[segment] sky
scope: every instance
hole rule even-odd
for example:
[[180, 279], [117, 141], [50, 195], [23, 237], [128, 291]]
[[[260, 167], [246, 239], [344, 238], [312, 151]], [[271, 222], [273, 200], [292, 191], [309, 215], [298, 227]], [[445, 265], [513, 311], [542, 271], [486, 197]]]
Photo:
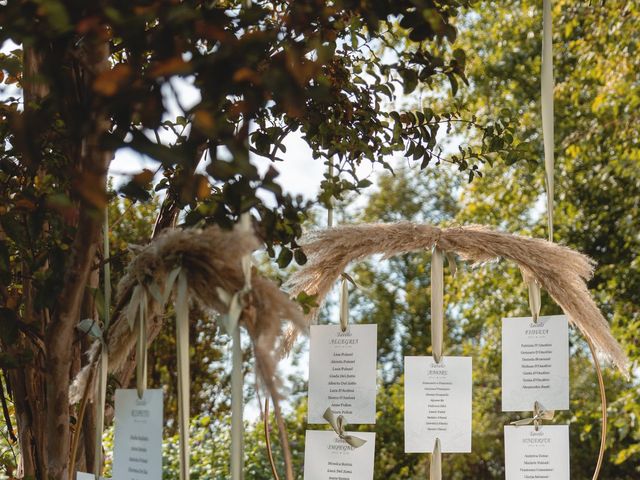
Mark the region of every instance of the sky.
[[[276, 162], [274, 166], [280, 173], [277, 180], [285, 192], [295, 195], [299, 194], [311, 201], [317, 197], [326, 167], [323, 161], [312, 157], [312, 151], [304, 140], [299, 132], [294, 132], [283, 139], [287, 151], [278, 153], [283, 162]], [[117, 150], [109, 172], [116, 186], [127, 181], [130, 175], [140, 172], [144, 168], [155, 170], [158, 164], [153, 160], [144, 157], [129, 148]], [[285, 380], [284, 389], [288, 388], [287, 377], [293, 375], [298, 378], [308, 378], [308, 341], [302, 337], [299, 341], [301, 350], [295, 362], [293, 355], [282, 360], [279, 366], [280, 373]], [[188, 80], [174, 80], [174, 91], [178, 93], [180, 106], [188, 110], [199, 102], [199, 92], [189, 84]], [[261, 411], [255, 398], [245, 404], [244, 418], [253, 422], [259, 418]], [[168, 110], [166, 117], [172, 119], [182, 114], [182, 110], [171, 94], [166, 93], [164, 97]], [[269, 160], [252, 154], [251, 160], [262, 173], [272, 164]], [[364, 178], [373, 174], [370, 166], [362, 165], [357, 172]], [[231, 342], [228, 343], [225, 357], [229, 370], [231, 367]], [[171, 136], [167, 134], [161, 136], [163, 141], [172, 141]], [[286, 400], [282, 406], [286, 412], [291, 406]], [[253, 381], [251, 374], [245, 381], [246, 386]], [[330, 315], [337, 320], [337, 309], [334, 315]], [[249, 345], [246, 337], [244, 344]], [[270, 201], [265, 196], [264, 201]]]

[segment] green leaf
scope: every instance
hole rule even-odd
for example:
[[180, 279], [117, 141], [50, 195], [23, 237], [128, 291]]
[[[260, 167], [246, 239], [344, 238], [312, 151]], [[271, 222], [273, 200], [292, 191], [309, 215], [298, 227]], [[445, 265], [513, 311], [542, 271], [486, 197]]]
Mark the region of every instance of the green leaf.
[[305, 254], [301, 248], [297, 248], [299, 249], [294, 250], [294, 256], [295, 262], [299, 265], [303, 265], [307, 263], [307, 258]]
[[411, 94], [417, 87], [418, 83], [418, 75], [416, 71], [409, 69], [404, 69], [399, 72], [402, 78], [403, 82], [403, 89], [405, 95]]
[[453, 97], [457, 94], [458, 88], [458, 82], [454, 74], [452, 73], [448, 73], [447, 76], [449, 80], [452, 92]]
[[5, 234], [19, 246], [24, 247], [28, 239], [28, 236], [26, 227], [17, 214], [10, 212], [9, 214], [3, 215], [0, 219], [0, 224]]
[[311, 311], [312, 308], [316, 308], [319, 306], [317, 302], [317, 295], [310, 295], [303, 291], [298, 294], [295, 300], [300, 304], [302, 308], [304, 313], [307, 314]]
[[293, 258], [293, 251], [288, 248], [283, 246], [277, 259], [277, 263], [280, 268], [286, 268], [291, 262]]

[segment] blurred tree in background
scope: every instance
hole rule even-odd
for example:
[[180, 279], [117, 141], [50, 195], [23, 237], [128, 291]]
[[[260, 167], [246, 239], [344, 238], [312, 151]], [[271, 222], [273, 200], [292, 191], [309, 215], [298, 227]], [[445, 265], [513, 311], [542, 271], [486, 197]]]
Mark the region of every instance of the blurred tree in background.
[[[13, 407], [2, 410], [4, 425], [17, 435], [20, 453], [16, 476], [58, 480], [70, 478], [76, 468], [93, 470], [92, 438], [96, 427], [91, 413], [79, 423], [77, 406], [68, 407], [68, 383], [87, 360], [82, 356], [91, 342], [75, 328], [81, 319], [92, 318], [100, 325], [108, 308], [100, 298], [100, 273], [105, 262], [112, 262], [115, 279], [126, 261], [122, 256], [105, 259], [101, 252], [103, 216], [112, 194], [107, 187], [107, 175], [114, 153], [127, 148], [156, 162], [157, 167], [136, 173], [118, 192], [130, 200], [143, 201], [162, 195], [153, 220], [120, 240], [145, 242], [171, 226], [233, 225], [242, 213], [252, 211], [256, 231], [281, 268], [306, 259], [296, 243], [310, 206], [366, 187], [371, 183], [358, 177], [357, 167], [364, 162], [390, 168], [386, 161], [391, 153], [407, 150], [422, 168], [443, 162], [457, 164], [472, 180], [492, 154], [509, 155], [496, 141], [467, 145], [455, 156], [444, 153], [438, 138], [439, 128], [469, 121], [484, 140], [502, 137], [490, 126], [465, 117], [457, 108], [394, 109], [398, 94], [447, 83], [454, 94], [465, 81], [466, 52], [451, 45], [457, 37], [456, 17], [469, 0], [293, 1], [152, 1], [83, 2], [75, 0], [9, 0], [0, 4], [0, 117], [0, 298], [0, 364], [4, 388], [0, 393]], [[320, 162], [334, 161], [334, 171], [323, 179], [319, 198], [311, 203], [285, 193], [275, 179], [285, 136], [294, 132], [303, 138]], [[171, 366], [154, 346], [154, 382], [172, 381]], [[188, 106], [179, 92], [186, 84], [197, 93]], [[210, 344], [214, 330], [202, 335], [194, 328], [195, 343]], [[267, 158], [274, 165], [262, 172], [256, 167], [255, 156]], [[128, 386], [130, 367], [111, 384]], [[79, 438], [79, 457], [70, 459], [72, 437]], [[195, 371], [215, 374], [208, 364]], [[201, 357], [216, 362], [214, 350]]]
[[[635, 366], [639, 360], [640, 316], [640, 238], [637, 231], [640, 214], [640, 158], [637, 73], [640, 69], [637, 51], [640, 16], [637, 7], [622, 1], [588, 5], [554, 1], [556, 90], [556, 240], [589, 254], [599, 265], [589, 286]], [[474, 397], [473, 454], [443, 456], [444, 477], [453, 479], [504, 478], [502, 427], [517, 417], [500, 412], [501, 318], [529, 315], [526, 288], [517, 269], [506, 263], [461, 268], [456, 277], [446, 276], [447, 328], [446, 353], [474, 356]], [[353, 272], [366, 291], [352, 295], [351, 310], [357, 322], [378, 323], [381, 380], [376, 431], [376, 479], [420, 478], [428, 475], [428, 455], [404, 455], [402, 355], [430, 354], [429, 307], [429, 254], [400, 256], [383, 263], [375, 261], [354, 265]], [[446, 225], [481, 223], [516, 233], [546, 237], [543, 166], [540, 161], [514, 168], [496, 164], [481, 181], [466, 185], [442, 169], [430, 178], [416, 176], [412, 170], [397, 169], [395, 177], [381, 177], [363, 212], [347, 214], [344, 221], [424, 221]], [[472, 87], [463, 89], [462, 105], [481, 116], [520, 120], [509, 136], [532, 147], [542, 159], [539, 89], [541, 12], [539, 2], [511, 1], [502, 3], [482, 2], [466, 18], [457, 41], [477, 53], [468, 60], [467, 74]], [[571, 337], [571, 411], [559, 413], [554, 422], [570, 424], [572, 478], [592, 478], [600, 440], [600, 401], [594, 367], [585, 342], [575, 331]], [[632, 480], [640, 476], [640, 388], [635, 370], [629, 382], [611, 370], [604, 373], [609, 403], [608, 446], [601, 478]], [[296, 409], [299, 442], [303, 437], [306, 403], [303, 398]], [[543, 314], [559, 314], [559, 308], [545, 296]], [[455, 129], [455, 134], [470, 135], [463, 129]]]
[[[358, 176], [357, 166], [368, 163], [391, 169], [391, 155], [403, 155], [410, 165], [380, 179], [363, 212], [346, 214], [348, 221], [392, 221], [404, 219], [442, 224], [481, 223], [509, 231], [545, 237], [539, 104], [541, 4], [528, 1], [353, 1], [209, 2], [10, 0], [0, 5], [1, 78], [0, 127], [0, 339], [1, 397], [8, 405], [0, 420], [0, 466], [7, 475], [64, 480], [76, 468], [92, 470], [93, 417], [76, 426], [77, 406], [66, 407], [69, 381], [82, 365], [89, 342], [74, 328], [81, 318], [104, 319], [98, 279], [105, 260], [100, 251], [102, 218], [108, 205], [114, 283], [129, 260], [128, 244], [142, 244], [170, 226], [232, 225], [244, 211], [253, 211], [257, 231], [281, 268], [304, 259], [296, 242], [313, 205], [326, 205], [331, 197], [351, 201], [371, 182]], [[599, 265], [590, 287], [634, 363], [640, 355], [640, 272], [638, 222], [640, 215], [637, 54], [640, 13], [633, 2], [580, 3], [554, 1], [556, 65], [556, 240], [591, 255]], [[429, 354], [429, 255], [405, 255], [384, 262], [362, 262], [352, 272], [368, 291], [351, 296], [354, 321], [378, 323], [380, 374], [378, 403], [376, 479], [426, 477], [429, 456], [403, 454], [402, 355]], [[503, 475], [502, 426], [514, 418], [500, 413], [500, 318], [528, 313], [526, 290], [516, 269], [507, 264], [492, 264], [447, 277], [447, 353], [474, 356], [474, 434], [472, 455], [445, 455], [444, 474], [450, 479], [499, 478]], [[224, 346], [212, 317], [192, 311], [193, 478], [228, 479], [228, 413]], [[600, 439], [596, 377], [581, 338], [572, 337], [572, 409], [556, 418], [571, 423], [572, 477], [590, 479]], [[638, 378], [628, 382], [607, 373], [611, 437], [602, 478], [627, 480], [639, 477], [640, 439]], [[318, 200], [308, 202], [288, 195], [276, 181], [285, 137], [293, 132], [305, 139], [318, 161], [335, 166], [323, 179]], [[168, 386], [165, 478], [178, 478], [175, 427], [173, 333], [167, 328], [150, 349], [151, 384]], [[133, 175], [117, 192], [125, 199], [115, 201], [105, 179], [114, 152], [127, 147], [156, 161], [157, 168]], [[296, 379], [288, 424], [297, 472], [302, 472], [306, 410], [303, 381]], [[271, 478], [259, 421], [247, 427], [247, 478]], [[75, 431], [82, 434], [80, 456], [71, 463], [68, 444]], [[187, 106], [179, 91], [186, 83], [197, 90], [197, 100]], [[257, 156], [269, 159], [273, 167], [260, 173], [255, 162]], [[110, 389], [128, 385], [129, 377], [110, 377]], [[543, 314], [559, 310], [545, 297]], [[445, 163], [458, 169], [428, 168]]]

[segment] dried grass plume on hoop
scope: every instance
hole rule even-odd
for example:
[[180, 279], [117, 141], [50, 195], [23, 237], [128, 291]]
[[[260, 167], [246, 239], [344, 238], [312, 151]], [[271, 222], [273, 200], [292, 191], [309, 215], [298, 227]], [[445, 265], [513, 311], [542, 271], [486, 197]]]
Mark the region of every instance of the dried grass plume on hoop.
[[[381, 224], [346, 225], [310, 233], [300, 243], [309, 261], [284, 285], [294, 297], [301, 292], [316, 296], [319, 303], [323, 302], [334, 283], [351, 262], [361, 260], [375, 254], [381, 254], [386, 258], [401, 254], [430, 249], [435, 246], [448, 253], [456, 253], [464, 260], [479, 264], [501, 258], [515, 262], [521, 270], [526, 280], [534, 280], [548, 293], [567, 315], [572, 323], [594, 344], [598, 351], [617, 366], [624, 374], [628, 376], [628, 361], [624, 352], [612, 335], [608, 325], [589, 292], [586, 283], [593, 275], [593, 262], [586, 256], [569, 248], [542, 240], [496, 231], [483, 226], [469, 226], [446, 228], [408, 222]], [[311, 312], [308, 321], [317, 314], [317, 309]]]
[[[118, 286], [114, 321], [104, 335], [109, 355], [109, 372], [119, 372], [136, 343], [136, 335], [130, 327], [136, 309], [128, 308], [140, 300], [132, 298], [142, 291], [147, 303], [147, 343], [151, 343], [161, 329], [165, 316], [165, 303], [169, 301], [177, 269], [185, 272], [188, 279], [188, 298], [206, 310], [226, 315], [228, 308], [227, 299], [221, 297], [221, 291], [231, 295], [243, 289], [245, 279], [241, 260], [262, 246], [251, 230], [237, 226], [232, 230], [227, 231], [216, 227], [201, 229], [175, 229], [166, 231], [147, 246], [136, 249], [136, 253]], [[301, 308], [293, 301], [272, 281], [254, 272], [240, 315], [239, 324], [245, 328], [252, 342], [259, 376], [272, 395], [277, 396], [279, 388], [277, 365], [282, 349], [280, 344], [286, 326], [289, 322], [299, 328], [303, 327], [305, 322]], [[71, 390], [71, 403], [76, 402], [81, 398], [88, 376], [87, 366], [76, 379]], [[101, 346], [97, 341], [92, 348], [90, 356], [94, 358]]]

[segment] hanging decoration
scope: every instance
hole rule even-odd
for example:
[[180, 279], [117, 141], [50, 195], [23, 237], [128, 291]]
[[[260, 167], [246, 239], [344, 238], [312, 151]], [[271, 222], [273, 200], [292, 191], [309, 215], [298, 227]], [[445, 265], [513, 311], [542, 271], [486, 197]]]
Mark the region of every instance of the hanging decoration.
[[346, 433], [346, 429], [347, 423], [343, 415], [335, 415], [331, 408], [327, 408], [324, 413], [323, 417], [329, 424], [338, 436], [341, 439], [354, 448], [358, 448], [362, 446], [366, 443], [366, 440]]
[[[444, 343], [444, 256], [442, 251], [435, 245], [432, 251], [431, 272], [431, 305], [430, 309], [432, 354], [435, 362], [440, 363], [442, 359]], [[442, 480], [442, 474], [441, 441], [437, 436], [431, 456], [430, 469], [430, 480]]]
[[[232, 480], [239, 480], [243, 477], [244, 463], [244, 456], [243, 435], [244, 431], [243, 414], [244, 403], [243, 398], [243, 390], [244, 378], [242, 370], [242, 357], [241, 334], [238, 322], [246, 302], [245, 299], [251, 290], [251, 272], [252, 266], [251, 257], [248, 253], [241, 259], [244, 282], [241, 290], [232, 295], [221, 288], [218, 288], [218, 294], [228, 308], [227, 314], [222, 317], [222, 323], [228, 335], [232, 338], [231, 403], [231, 476]], [[244, 215], [239, 228], [246, 233], [250, 233], [250, 216]]]
[[[139, 336], [130, 329], [131, 318], [143, 310], [146, 323], [142, 344], [146, 346], [156, 337], [162, 327], [164, 309], [176, 281], [178, 285], [176, 308], [178, 314], [179, 354], [182, 358], [189, 349], [180, 347], [188, 337], [185, 326], [188, 322], [188, 301], [195, 302], [224, 316], [229, 313], [229, 298], [224, 292], [242, 292], [243, 299], [238, 317], [238, 324], [247, 330], [253, 347], [258, 375], [274, 402], [274, 407], [279, 417], [280, 380], [276, 368], [283, 351], [283, 327], [288, 321], [298, 329], [303, 329], [306, 325], [301, 308], [293, 301], [272, 281], [258, 275], [251, 275], [251, 289], [246, 289], [246, 266], [242, 261], [261, 245], [254, 234], [241, 226], [227, 232], [215, 226], [204, 229], [177, 229], [165, 232], [147, 246], [134, 249], [136, 253], [118, 287], [114, 320], [103, 335], [109, 356], [109, 372], [118, 372], [123, 367]], [[88, 382], [92, 381], [93, 373], [100, 350], [100, 342], [95, 342], [90, 351], [91, 360], [75, 379], [70, 390], [70, 402], [75, 403], [86, 397]], [[278, 421], [281, 442], [290, 471], [291, 458], [284, 422]], [[188, 385], [188, 360], [179, 380], [179, 398], [184, 396], [184, 384]], [[185, 415], [180, 423], [185, 436], [188, 426], [188, 400], [182, 404]], [[189, 454], [185, 445], [180, 455], [184, 458]], [[183, 470], [183, 480], [187, 479], [188, 472]], [[187, 302], [183, 301], [185, 290]]]
[[[322, 302], [333, 284], [348, 264], [375, 254], [381, 254], [387, 258], [399, 254], [430, 249], [436, 246], [446, 252], [455, 252], [463, 259], [477, 264], [502, 258], [515, 262], [527, 280], [532, 279], [542, 286], [568, 316], [571, 322], [594, 344], [598, 351], [611, 361], [627, 376], [629, 364], [625, 354], [611, 333], [609, 327], [588, 291], [586, 282], [593, 275], [593, 262], [586, 256], [567, 247], [545, 241], [497, 231], [481, 226], [441, 228], [426, 224], [400, 222], [389, 224], [346, 225], [327, 230], [312, 232], [301, 243], [309, 261], [285, 284], [293, 296], [303, 292], [309, 295], [316, 295], [318, 302]], [[308, 322], [318, 313], [316, 308], [309, 315]]]

